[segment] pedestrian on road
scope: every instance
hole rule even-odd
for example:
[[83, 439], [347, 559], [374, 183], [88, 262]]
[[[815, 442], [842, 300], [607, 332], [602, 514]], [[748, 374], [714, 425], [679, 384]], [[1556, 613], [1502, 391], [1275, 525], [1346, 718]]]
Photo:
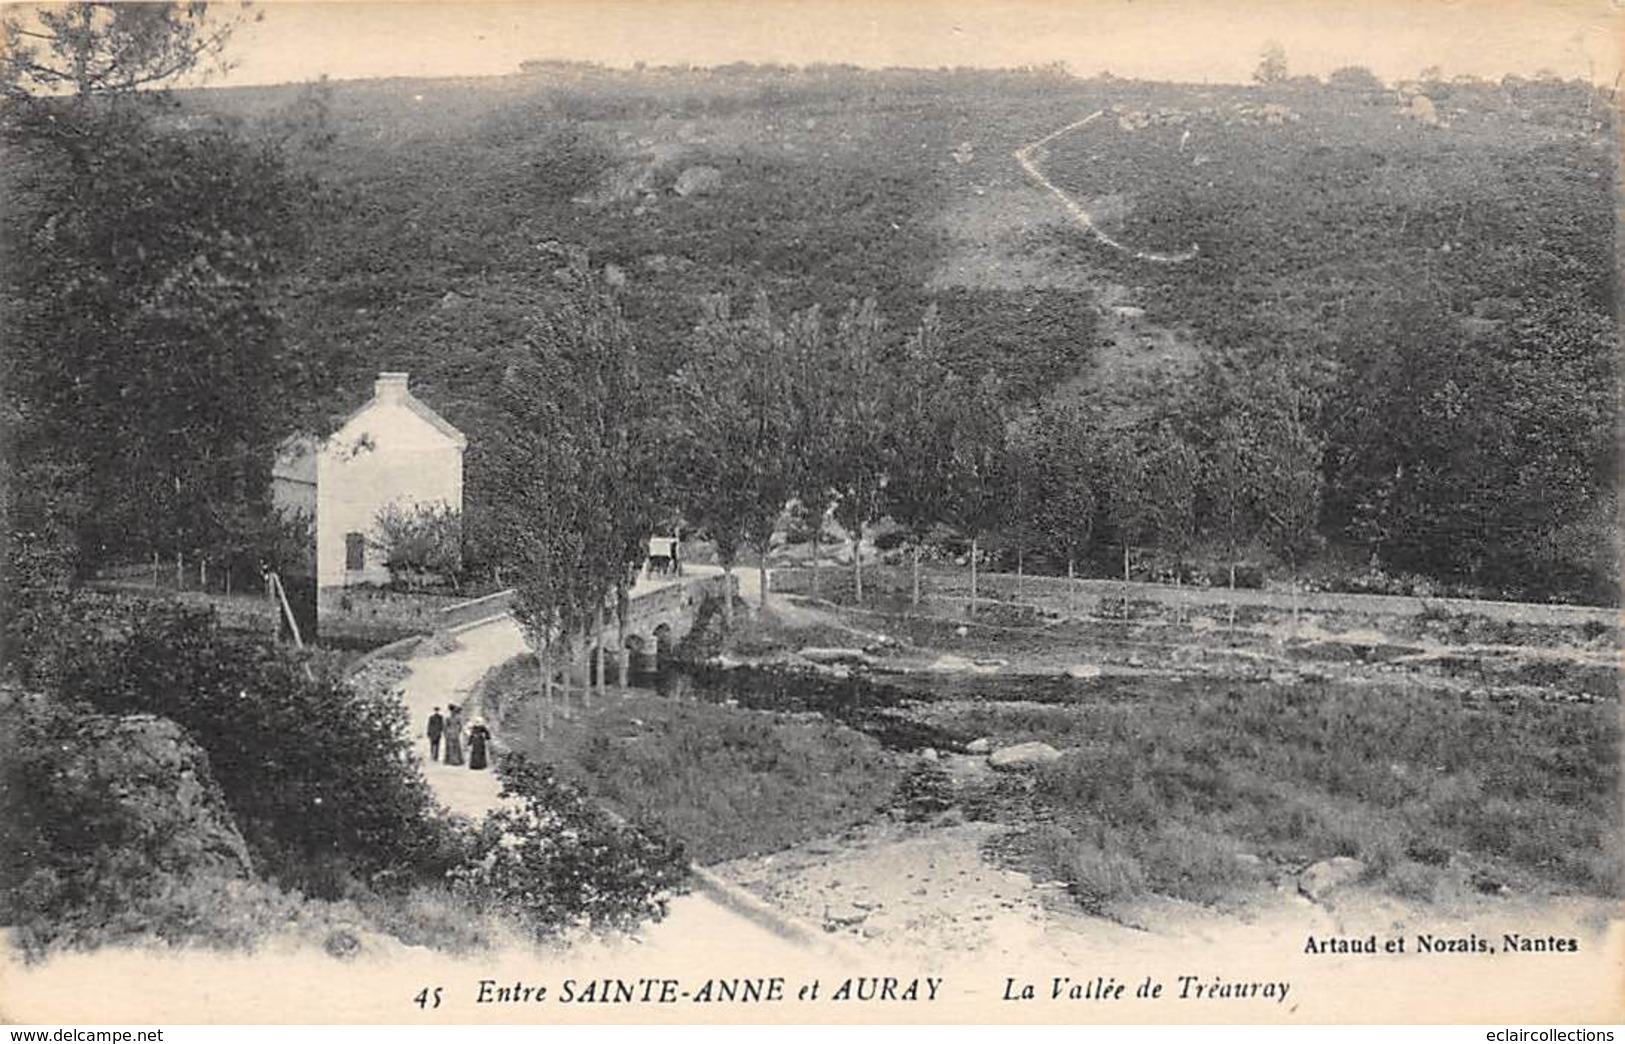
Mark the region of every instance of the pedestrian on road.
[[462, 766], [463, 760], [461, 737], [463, 728], [463, 717], [459, 705], [448, 705], [449, 713], [445, 721], [445, 731], [444, 736], [446, 748], [444, 763], [451, 766]]
[[469, 756], [468, 765], [471, 770], [484, 770], [487, 766], [487, 746], [490, 740], [490, 734], [483, 717], [474, 717], [469, 732]]
[[445, 731], [445, 720], [440, 712], [440, 708], [436, 705], [432, 710], [427, 723], [427, 736], [430, 747], [432, 761], [438, 761], [440, 744]]

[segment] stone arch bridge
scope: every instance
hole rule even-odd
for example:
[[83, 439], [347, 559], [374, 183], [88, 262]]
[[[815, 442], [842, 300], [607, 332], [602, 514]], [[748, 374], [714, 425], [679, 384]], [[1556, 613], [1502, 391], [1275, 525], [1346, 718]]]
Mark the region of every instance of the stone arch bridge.
[[[615, 655], [619, 674], [624, 679], [629, 671], [652, 671], [693, 628], [707, 600], [721, 598], [725, 589], [738, 596], [738, 578], [702, 566], [689, 568], [690, 575], [679, 578], [644, 577], [630, 590], [624, 637], [613, 613], [599, 641], [590, 645], [588, 663], [601, 643], [607, 655]], [[454, 634], [509, 617], [516, 592], [510, 589], [443, 609], [437, 630]]]

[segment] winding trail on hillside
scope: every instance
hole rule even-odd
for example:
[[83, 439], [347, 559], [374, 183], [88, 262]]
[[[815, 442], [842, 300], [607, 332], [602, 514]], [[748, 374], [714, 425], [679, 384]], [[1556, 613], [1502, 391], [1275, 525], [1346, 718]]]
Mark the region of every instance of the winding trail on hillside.
[[1103, 244], [1137, 260], [1161, 264], [1172, 264], [1190, 261], [1198, 255], [1198, 247], [1194, 244], [1185, 251], [1173, 254], [1137, 250], [1117, 240], [1100, 229], [1089, 212], [1078, 201], [1047, 178], [1034, 162], [1032, 154], [1049, 143], [1090, 123], [1104, 114], [1104, 110], [1099, 110], [1014, 151], [1013, 156], [1029, 177], [1056, 197], [1082, 228]]

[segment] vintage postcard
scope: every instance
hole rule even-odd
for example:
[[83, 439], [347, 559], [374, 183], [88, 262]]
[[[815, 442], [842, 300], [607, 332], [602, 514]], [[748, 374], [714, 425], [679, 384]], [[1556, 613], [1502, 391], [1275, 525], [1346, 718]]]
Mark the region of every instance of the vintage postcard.
[[0, 777], [0, 1020], [24, 1024], [1101, 1023], [1457, 1023], [1579, 1025], [1625, 1022], [1625, 820], [1619, 774], [1619, 11], [1604, 0], [1181, 2], [1174, 0], [336, 3], [7, 5], [2, 9], [5, 614]]

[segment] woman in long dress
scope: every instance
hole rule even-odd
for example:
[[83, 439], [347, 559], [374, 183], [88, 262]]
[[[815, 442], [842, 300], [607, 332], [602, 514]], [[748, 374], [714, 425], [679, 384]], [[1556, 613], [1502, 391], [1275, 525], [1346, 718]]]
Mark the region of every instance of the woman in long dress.
[[469, 752], [468, 767], [472, 770], [484, 770], [487, 766], [487, 747], [490, 740], [490, 734], [483, 717], [476, 717], [472, 722], [469, 732]]
[[462, 709], [456, 705], [449, 705], [445, 725], [444, 739], [445, 749], [444, 764], [451, 766], [461, 766], [463, 762], [461, 739], [463, 726]]

